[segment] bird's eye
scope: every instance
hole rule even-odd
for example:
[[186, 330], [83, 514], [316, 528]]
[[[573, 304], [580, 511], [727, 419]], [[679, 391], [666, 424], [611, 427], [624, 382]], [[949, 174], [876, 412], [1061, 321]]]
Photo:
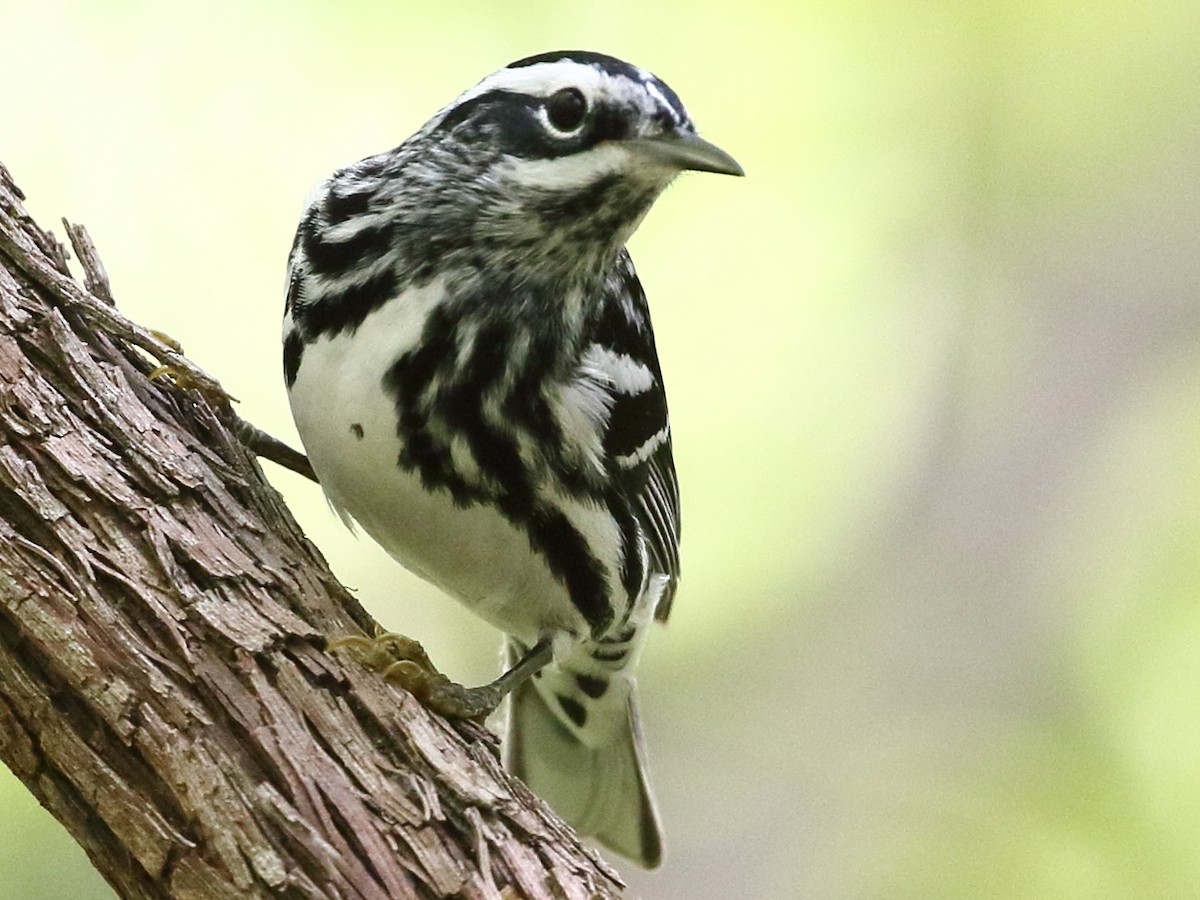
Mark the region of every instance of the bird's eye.
[[581, 91], [573, 87], [560, 90], [551, 95], [547, 101], [546, 108], [550, 124], [560, 131], [569, 132], [576, 130], [582, 123], [587, 111], [587, 103]]

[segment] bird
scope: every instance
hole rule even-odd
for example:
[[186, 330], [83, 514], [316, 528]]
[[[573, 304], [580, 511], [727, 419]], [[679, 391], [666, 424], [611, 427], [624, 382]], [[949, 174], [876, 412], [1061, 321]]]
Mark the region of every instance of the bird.
[[663, 380], [645, 294], [625, 245], [661, 193], [684, 170], [743, 175], [733, 157], [701, 137], [675, 91], [649, 71], [602, 53], [575, 50], [544, 53], [512, 62], [464, 92], [400, 145], [337, 170], [317, 185], [306, 202], [289, 257], [283, 333], [283, 367], [290, 405], [301, 441], [330, 505], [349, 525], [356, 524], [398, 561], [504, 633], [508, 670], [490, 685], [464, 689], [438, 673], [418, 643], [394, 634], [340, 641], [448, 716], [483, 717], [507, 697], [505, 765], [583, 835], [647, 868], [660, 865], [663, 845], [660, 820], [647, 778], [634, 672], [652, 621], [666, 622], [679, 580], [680, 501]]

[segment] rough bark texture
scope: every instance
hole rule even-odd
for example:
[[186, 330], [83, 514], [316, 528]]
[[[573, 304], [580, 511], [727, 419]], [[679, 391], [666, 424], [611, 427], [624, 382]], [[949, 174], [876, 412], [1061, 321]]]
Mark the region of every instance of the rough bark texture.
[[[67, 228], [88, 275], [82, 287], [68, 275], [65, 251], [27, 217], [6, 170], [0, 165], [0, 757], [71, 833], [122, 897], [235, 898], [262, 896], [366, 898], [582, 898], [618, 896], [620, 881], [544, 805], [500, 769], [495, 739], [481, 728], [434, 717], [400, 689], [323, 650], [326, 635], [370, 631], [372, 620], [338, 584], [235, 435], [239, 422], [214, 381], [157, 336], [127, 322], [112, 305], [103, 273], [82, 229]], [[148, 378], [156, 362], [171, 365], [178, 385]]]

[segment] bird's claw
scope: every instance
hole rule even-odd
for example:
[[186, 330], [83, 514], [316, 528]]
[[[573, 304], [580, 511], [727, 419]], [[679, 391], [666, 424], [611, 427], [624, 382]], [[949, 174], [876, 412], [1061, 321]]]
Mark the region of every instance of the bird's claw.
[[182, 371], [171, 365], [165, 364], [156, 367], [149, 372], [148, 377], [150, 381], [161, 380], [168, 381], [178, 389], [198, 391], [210, 399], [216, 401], [235, 401], [236, 399], [224, 391], [218, 388], [213, 388], [198, 382], [186, 372]]
[[327, 650], [334, 652], [345, 650], [350, 657], [364, 666], [385, 675], [390, 666], [402, 661], [409, 662], [431, 673], [436, 673], [437, 669], [420, 643], [404, 635], [392, 632], [381, 632], [372, 637], [349, 635], [329, 640]]
[[[168, 381], [178, 389], [199, 391], [211, 400], [218, 402], [224, 401], [235, 402], [235, 398], [218, 388], [214, 388], [198, 382], [186, 372], [170, 364], [162, 364], [149, 371], [148, 379], [152, 381], [161, 380]], [[183, 347], [179, 342], [163, 332], [150, 329], [150, 334], [176, 353], [183, 354]]]
[[400, 686], [410, 693], [426, 708], [449, 718], [483, 720], [497, 708], [504, 695], [493, 685], [469, 688], [454, 682], [437, 670], [420, 643], [403, 635], [387, 632], [371, 638], [355, 635], [344, 636], [329, 641], [327, 648], [330, 652], [343, 651], [358, 663], [377, 672], [387, 680]]
[[153, 329], [148, 329], [151, 335], [177, 353], [183, 353], [183, 347], [179, 342], [164, 332]]

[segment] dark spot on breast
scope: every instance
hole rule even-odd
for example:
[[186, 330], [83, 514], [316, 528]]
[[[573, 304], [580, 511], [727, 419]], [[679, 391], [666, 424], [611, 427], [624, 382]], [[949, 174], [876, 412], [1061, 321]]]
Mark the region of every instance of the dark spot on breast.
[[585, 726], [587, 718], [587, 712], [584, 706], [578, 701], [568, 696], [560, 695], [556, 698], [564, 713], [573, 724], [581, 728]]
[[364, 429], [360, 423], [352, 423], [350, 426], [350, 431], [357, 440], [362, 440], [364, 436]]

